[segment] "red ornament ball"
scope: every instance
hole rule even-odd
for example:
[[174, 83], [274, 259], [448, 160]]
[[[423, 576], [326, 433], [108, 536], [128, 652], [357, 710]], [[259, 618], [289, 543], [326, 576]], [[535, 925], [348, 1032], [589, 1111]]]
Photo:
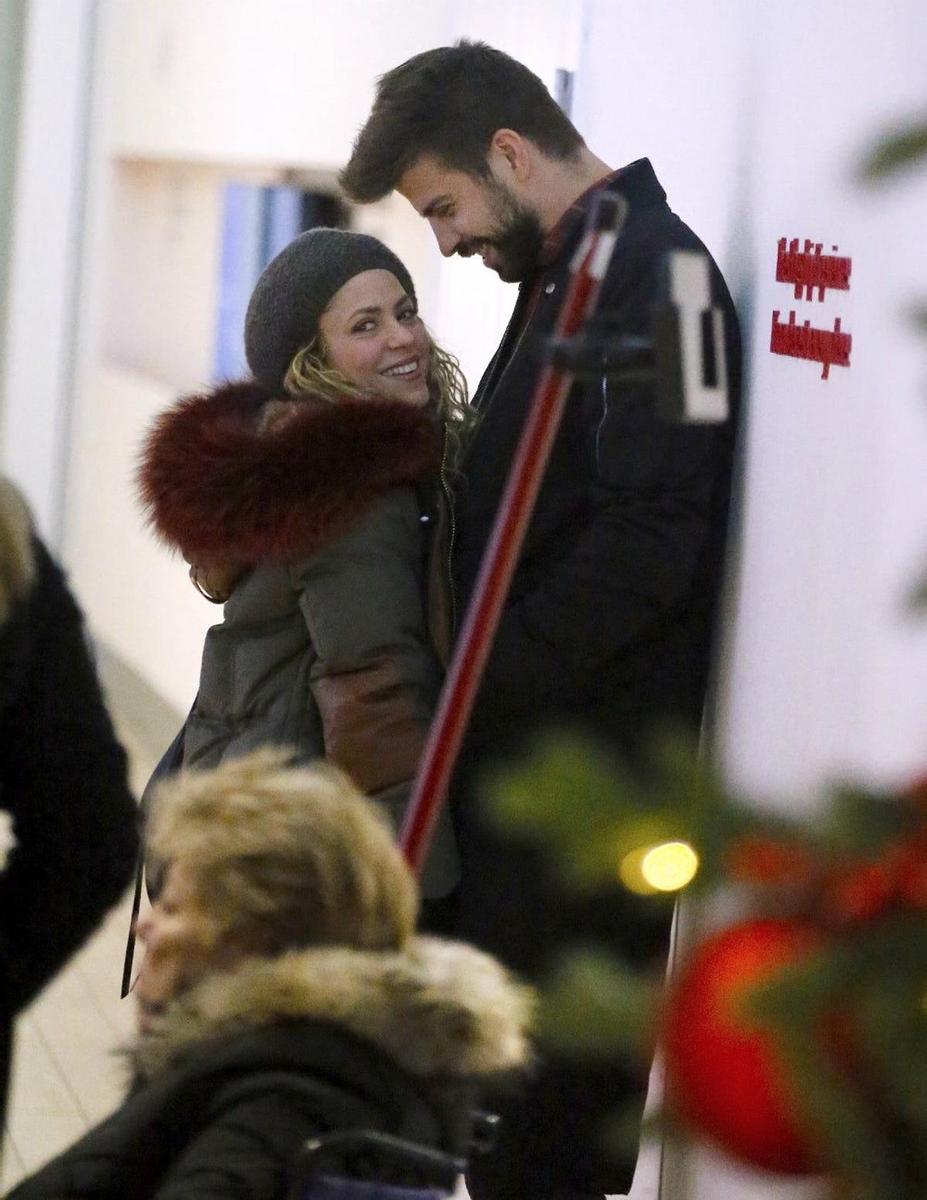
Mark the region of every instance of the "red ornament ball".
[[818, 868], [811, 853], [801, 845], [775, 838], [752, 834], [737, 837], [729, 846], [725, 855], [726, 872], [732, 881], [755, 886], [792, 886], [807, 885], [815, 878]]
[[743, 1016], [738, 1005], [750, 988], [766, 979], [781, 967], [800, 960], [820, 945], [820, 934], [806, 922], [782, 919], [753, 919], [725, 929], [698, 946], [671, 987], [664, 1013], [662, 1032], [667, 1071], [667, 1105], [673, 1115], [735, 1157], [754, 1166], [787, 1175], [803, 1175], [821, 1169], [821, 1157], [796, 1113], [786, 1071], [772, 1037]]
[[892, 909], [927, 909], [927, 836], [919, 832], [893, 843], [876, 858], [845, 864], [828, 872], [823, 881], [821, 900], [821, 915], [837, 926], [863, 924], [883, 916]]

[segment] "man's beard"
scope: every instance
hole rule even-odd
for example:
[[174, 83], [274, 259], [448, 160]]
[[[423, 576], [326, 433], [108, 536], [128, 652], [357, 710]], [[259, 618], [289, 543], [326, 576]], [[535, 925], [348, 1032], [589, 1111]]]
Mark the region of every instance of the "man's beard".
[[528, 277], [536, 268], [544, 238], [544, 234], [537, 213], [516, 199], [502, 183], [490, 177], [485, 185], [488, 189], [494, 224], [492, 233], [484, 238], [472, 238], [458, 248], [457, 253], [467, 256], [480, 252], [480, 247], [489, 246], [494, 250], [498, 265], [493, 267], [504, 282], [519, 282]]

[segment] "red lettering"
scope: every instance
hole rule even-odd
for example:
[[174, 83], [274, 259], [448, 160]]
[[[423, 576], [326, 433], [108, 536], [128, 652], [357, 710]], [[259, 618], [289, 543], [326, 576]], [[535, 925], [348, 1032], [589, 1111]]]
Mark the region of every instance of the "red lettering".
[[841, 318], [835, 318], [833, 330], [812, 327], [809, 320], [800, 325], [796, 324], [796, 312], [790, 311], [787, 324], [779, 322], [780, 310], [773, 310], [770, 349], [774, 353], [822, 363], [822, 379], [828, 379], [831, 366], [849, 367], [852, 335], [841, 330]]

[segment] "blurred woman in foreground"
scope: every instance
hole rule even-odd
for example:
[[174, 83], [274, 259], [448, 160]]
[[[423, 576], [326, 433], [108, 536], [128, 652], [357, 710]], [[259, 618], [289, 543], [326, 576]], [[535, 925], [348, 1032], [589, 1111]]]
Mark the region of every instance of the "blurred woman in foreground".
[[167, 864], [164, 888], [138, 930], [147, 952], [136, 989], [141, 1029], [130, 1054], [134, 1078], [127, 1099], [113, 1115], [10, 1194], [18, 1200], [58, 1197], [174, 1198], [247, 1196], [253, 1200], [285, 1197], [292, 1163], [306, 1139], [332, 1130], [375, 1129], [454, 1153], [464, 1149], [479, 1081], [523, 1064], [529, 999], [493, 959], [467, 946], [414, 935], [417, 890], [384, 818], [334, 767], [287, 767], [285, 752], [265, 749], [210, 771], [184, 771], [156, 792], [149, 833], [153, 852]]

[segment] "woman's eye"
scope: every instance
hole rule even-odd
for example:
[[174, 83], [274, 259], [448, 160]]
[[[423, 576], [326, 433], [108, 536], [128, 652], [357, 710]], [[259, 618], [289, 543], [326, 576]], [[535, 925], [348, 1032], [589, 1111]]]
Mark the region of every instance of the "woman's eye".
[[399, 321], [408, 322], [416, 320], [418, 316], [416, 309], [409, 308], [399, 313]]
[[371, 319], [365, 319], [354, 326], [352, 332], [357, 333], [366, 332], [374, 328], [374, 321]]

